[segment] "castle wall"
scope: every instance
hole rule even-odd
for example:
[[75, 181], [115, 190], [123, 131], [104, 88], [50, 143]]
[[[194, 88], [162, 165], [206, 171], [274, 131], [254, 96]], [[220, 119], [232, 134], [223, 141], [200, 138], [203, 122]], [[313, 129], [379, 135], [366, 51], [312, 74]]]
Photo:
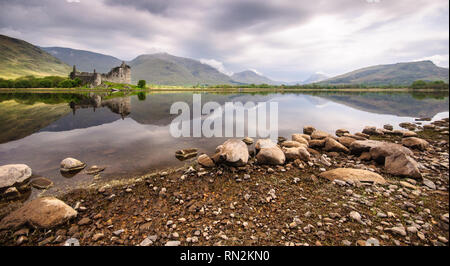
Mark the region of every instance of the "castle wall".
[[101, 74], [94, 72], [95, 73], [81, 72], [77, 72], [75, 65], [73, 70], [70, 74], [70, 78], [73, 79], [77, 78], [81, 79], [83, 85], [99, 86], [102, 82], [106, 82], [121, 83], [131, 84], [131, 68], [123, 62], [121, 66], [111, 69], [111, 71], [106, 74]]

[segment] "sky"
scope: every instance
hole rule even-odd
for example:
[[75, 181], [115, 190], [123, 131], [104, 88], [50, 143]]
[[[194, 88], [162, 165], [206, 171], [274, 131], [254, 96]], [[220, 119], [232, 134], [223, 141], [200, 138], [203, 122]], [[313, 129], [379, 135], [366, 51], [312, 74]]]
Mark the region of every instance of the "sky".
[[250, 69], [277, 81], [301, 81], [318, 72], [333, 76], [371, 65], [424, 60], [431, 60], [439, 66], [449, 67], [449, 2], [445, 0], [241, 0], [149, 0], [0, 0], [0, 34], [18, 38], [40, 46], [55, 46], [94, 51], [114, 56], [124, 60], [131, 60], [141, 54], [164, 52], [179, 56], [193, 58], [210, 65], [227, 74]]

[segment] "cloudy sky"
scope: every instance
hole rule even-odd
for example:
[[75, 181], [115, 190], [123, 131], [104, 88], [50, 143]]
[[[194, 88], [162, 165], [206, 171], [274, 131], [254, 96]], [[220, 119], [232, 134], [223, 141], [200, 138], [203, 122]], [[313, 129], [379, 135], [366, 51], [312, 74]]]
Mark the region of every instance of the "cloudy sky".
[[290, 81], [304, 80], [313, 73], [320, 72], [335, 75], [370, 65], [430, 59], [438, 65], [449, 67], [449, 4], [447, 0], [248, 0], [177, 0], [0, 0], [0, 34], [16, 37], [41, 46], [57, 46], [88, 50], [109, 54], [128, 61], [139, 55], [145, 53], [166, 52], [175, 55], [197, 59], [209, 64], [228, 74], [248, 69], [253, 69], [275, 80]]

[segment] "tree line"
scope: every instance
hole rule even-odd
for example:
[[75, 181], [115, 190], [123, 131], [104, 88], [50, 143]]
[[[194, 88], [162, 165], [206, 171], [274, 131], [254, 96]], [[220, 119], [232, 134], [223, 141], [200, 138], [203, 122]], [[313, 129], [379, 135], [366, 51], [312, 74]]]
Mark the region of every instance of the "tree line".
[[0, 78], [0, 88], [67, 88], [80, 87], [82, 84], [82, 80], [78, 78], [73, 79], [56, 76], [38, 77], [30, 76], [21, 77], [16, 79], [6, 79]]

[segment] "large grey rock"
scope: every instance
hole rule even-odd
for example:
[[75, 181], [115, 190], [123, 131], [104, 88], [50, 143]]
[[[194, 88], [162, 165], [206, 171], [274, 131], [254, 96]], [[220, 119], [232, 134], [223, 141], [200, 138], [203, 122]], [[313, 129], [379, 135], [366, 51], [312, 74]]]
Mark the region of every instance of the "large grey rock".
[[309, 135], [301, 134], [292, 134], [292, 141], [294, 141], [305, 144], [306, 145], [308, 145], [310, 138], [310, 136]]
[[414, 137], [406, 137], [408, 138], [403, 138], [401, 142], [403, 143], [401, 144], [407, 147], [416, 149], [421, 150], [425, 150], [429, 147], [429, 143], [425, 140], [420, 138]]
[[258, 153], [256, 156], [258, 163], [263, 164], [276, 165], [280, 165], [284, 164], [286, 159], [285, 155], [281, 149], [277, 146], [273, 146], [273, 147], [266, 148], [262, 148]]
[[326, 140], [324, 150], [330, 152], [340, 152], [349, 153], [349, 149], [334, 139], [332, 138], [326, 138]]
[[385, 184], [386, 182], [384, 178], [378, 174], [370, 171], [360, 169], [344, 168], [338, 168], [324, 172], [319, 175], [320, 177], [325, 178], [331, 181], [336, 179], [346, 181], [352, 181], [367, 182], [372, 183]]
[[242, 166], [247, 164], [249, 155], [248, 148], [246, 144], [242, 140], [234, 139], [230, 139], [226, 141], [221, 145], [216, 148], [216, 154], [212, 158], [216, 163], [221, 162], [225, 162], [237, 166]]
[[24, 164], [8, 164], [10, 165], [6, 165], [0, 166], [0, 190], [5, 189], [9, 187], [18, 185], [28, 181], [32, 174], [32, 171], [30, 167]]
[[60, 169], [63, 172], [67, 172], [78, 171], [85, 168], [86, 166], [86, 164], [76, 159], [72, 158], [67, 158], [62, 161], [61, 160]]
[[270, 139], [260, 139], [256, 141], [255, 145], [255, 149], [258, 150], [265, 148], [269, 148], [277, 146], [277, 144]]
[[420, 172], [418, 164], [414, 159], [407, 155], [403, 153], [397, 153], [387, 156], [385, 159], [385, 170], [389, 173], [393, 175], [401, 176], [406, 177], [411, 177], [420, 179], [422, 176]]
[[316, 129], [314, 127], [310, 126], [304, 126], [303, 129], [303, 133], [309, 135], [311, 135]]
[[299, 159], [305, 161], [309, 161], [310, 159], [310, 154], [306, 148], [304, 147], [293, 147], [291, 148], [285, 147], [281, 149], [284, 153], [287, 160], [294, 160]]
[[72, 208], [60, 200], [52, 197], [44, 197], [33, 200], [27, 203], [20, 208], [7, 215], [0, 223], [0, 229], [15, 229], [27, 224], [37, 228], [51, 228], [61, 224], [77, 216], [77, 212]]
[[319, 130], [315, 130], [311, 135], [311, 139], [324, 139], [328, 137], [332, 137], [331, 136], [329, 133]]

